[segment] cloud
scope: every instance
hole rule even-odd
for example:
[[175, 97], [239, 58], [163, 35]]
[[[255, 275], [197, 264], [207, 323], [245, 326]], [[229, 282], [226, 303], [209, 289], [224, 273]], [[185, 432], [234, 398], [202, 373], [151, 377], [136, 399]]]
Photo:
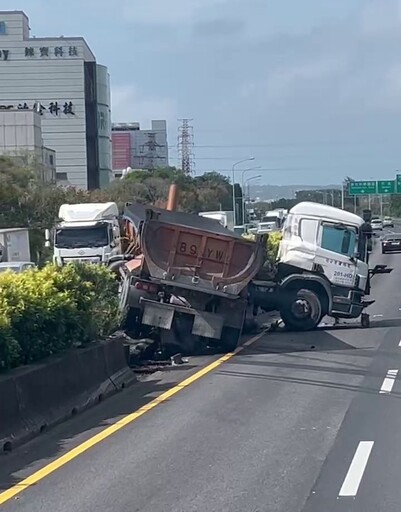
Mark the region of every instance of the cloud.
[[170, 125], [175, 126], [177, 117], [177, 106], [175, 101], [169, 98], [148, 96], [139, 91], [135, 86], [129, 85], [112, 86], [112, 114], [113, 122], [140, 122], [145, 129], [149, 126], [152, 119], [166, 119]]

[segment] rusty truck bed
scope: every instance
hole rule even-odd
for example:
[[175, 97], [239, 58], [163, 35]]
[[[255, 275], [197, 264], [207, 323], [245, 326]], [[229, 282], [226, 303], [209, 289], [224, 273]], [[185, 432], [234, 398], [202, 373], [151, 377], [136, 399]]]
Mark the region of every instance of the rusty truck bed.
[[[255, 275], [263, 264], [264, 258], [264, 250], [262, 245], [235, 235], [216, 222], [193, 215], [183, 214], [176, 212], [166, 212], [172, 216], [162, 215], [145, 221], [141, 235], [141, 245], [147, 266], [152, 277], [177, 286], [218, 294], [222, 293], [226, 295], [238, 295]], [[193, 220], [194, 226], [188, 225]], [[180, 223], [176, 220], [187, 221]]]

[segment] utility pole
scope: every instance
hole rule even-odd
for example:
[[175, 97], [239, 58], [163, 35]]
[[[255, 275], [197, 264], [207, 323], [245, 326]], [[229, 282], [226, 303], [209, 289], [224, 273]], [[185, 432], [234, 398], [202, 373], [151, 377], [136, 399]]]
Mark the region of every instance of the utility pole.
[[179, 157], [181, 161], [181, 168], [184, 173], [191, 176], [194, 172], [194, 162], [193, 160], [194, 156], [193, 151], [194, 143], [193, 128], [190, 124], [191, 119], [181, 119], [181, 124], [178, 130], [179, 131], [178, 138], [178, 151]]
[[345, 208], [345, 193], [344, 186], [345, 184], [343, 180], [342, 184], [341, 193], [341, 209], [344, 210]]

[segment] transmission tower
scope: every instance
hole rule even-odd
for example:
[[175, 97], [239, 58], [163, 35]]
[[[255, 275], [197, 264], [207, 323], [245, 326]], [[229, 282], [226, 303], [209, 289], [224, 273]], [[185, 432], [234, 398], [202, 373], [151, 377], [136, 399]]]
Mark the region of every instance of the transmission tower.
[[146, 134], [147, 136], [147, 141], [143, 146], [147, 148], [146, 159], [147, 164], [146, 166], [150, 171], [154, 170], [157, 166], [155, 160], [162, 158], [158, 153], [158, 148], [163, 147], [157, 143], [156, 138], [156, 133], [151, 132]]
[[180, 119], [181, 123], [179, 127], [178, 142], [178, 151], [179, 157], [181, 161], [181, 168], [184, 173], [190, 175], [194, 173], [194, 167], [195, 167], [193, 158], [194, 158], [193, 150], [194, 144], [193, 127], [189, 124], [192, 119]]

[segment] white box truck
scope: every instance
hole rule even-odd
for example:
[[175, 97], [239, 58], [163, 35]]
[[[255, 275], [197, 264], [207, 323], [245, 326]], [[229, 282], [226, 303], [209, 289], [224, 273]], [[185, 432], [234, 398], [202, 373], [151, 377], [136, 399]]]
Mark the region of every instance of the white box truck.
[[29, 237], [29, 232], [28, 228], [5, 228], [0, 230], [0, 262], [30, 262], [31, 260]]
[[199, 216], [205, 217], [211, 219], [217, 220], [223, 226], [231, 231], [234, 231], [234, 215], [233, 211], [207, 211], [205, 212], [199, 212]]

